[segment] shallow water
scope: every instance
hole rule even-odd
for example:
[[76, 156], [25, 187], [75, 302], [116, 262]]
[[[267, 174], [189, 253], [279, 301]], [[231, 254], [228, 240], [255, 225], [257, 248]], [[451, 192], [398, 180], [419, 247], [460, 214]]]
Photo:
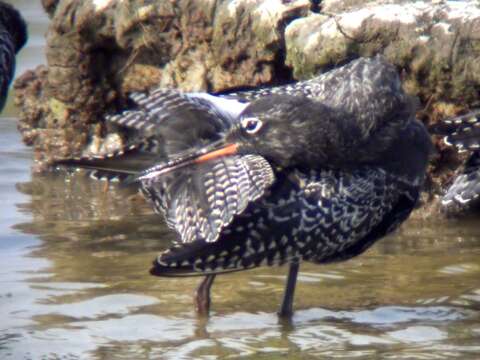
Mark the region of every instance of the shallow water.
[[[208, 320], [196, 318], [192, 305], [192, 294], [199, 279], [159, 279], [147, 275], [151, 260], [172, 242], [172, 235], [134, 190], [91, 180], [80, 173], [55, 173], [43, 176], [30, 176], [31, 152], [21, 144], [13, 121], [4, 117], [16, 114], [10, 103], [0, 120], [0, 204], [0, 359], [216, 359], [233, 358], [278, 359], [342, 358], [349, 359], [480, 359], [480, 229], [478, 219], [435, 222], [408, 221], [398, 233], [383, 240], [362, 256], [348, 262], [326, 266], [302, 265], [296, 296], [294, 316], [290, 322], [279, 321], [275, 313], [281, 300], [286, 268], [261, 269], [218, 277], [213, 287], [213, 312]], [[36, 34], [18, 69], [25, 69], [41, 62], [42, 37]], [[47, 21], [38, 10], [28, 8], [40, 34], [44, 31]]]

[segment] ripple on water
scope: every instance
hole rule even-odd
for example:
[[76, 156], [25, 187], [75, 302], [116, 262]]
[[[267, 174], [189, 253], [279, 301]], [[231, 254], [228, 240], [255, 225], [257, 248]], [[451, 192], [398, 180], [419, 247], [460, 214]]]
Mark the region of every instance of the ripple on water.
[[[45, 357], [50, 356], [55, 359], [73, 357], [85, 358], [87, 353], [100, 349], [104, 346], [108, 347], [116, 343], [124, 342], [131, 345], [140, 342], [150, 341], [157, 343], [178, 343], [191, 338], [194, 333], [194, 322], [179, 318], [168, 318], [146, 314], [140, 314], [104, 320], [86, 321], [75, 322], [64, 328], [49, 328], [44, 330], [24, 331], [15, 334], [17, 343], [13, 349], [4, 352], [2, 359], [38, 359], [38, 353]], [[111, 350], [113, 354], [119, 350], [115, 347]], [[133, 349], [129, 349], [130, 356]], [[10, 340], [8, 345], [12, 345]]]
[[452, 307], [404, 307], [386, 306], [370, 310], [346, 311], [332, 311], [318, 308], [299, 311], [295, 313], [294, 322], [300, 324], [315, 321], [319, 321], [327, 319], [343, 320], [347, 320], [353, 323], [384, 326], [416, 321], [452, 321], [464, 318], [466, 310]]
[[[0, 159], [5, 171], [0, 172], [0, 192], [3, 214], [0, 225], [0, 359], [183, 359], [219, 359], [244, 357], [254, 359], [316, 359], [320, 358], [367, 359], [447, 359], [478, 360], [480, 356], [480, 232], [477, 219], [470, 221], [431, 223], [410, 221], [396, 234], [380, 242], [362, 256], [346, 263], [326, 266], [302, 265], [295, 306], [298, 310], [290, 322], [279, 321], [273, 310], [278, 306], [285, 279], [284, 271], [277, 268], [219, 277], [213, 288], [213, 315], [207, 320], [197, 319], [191, 311], [191, 295], [197, 279], [168, 280], [151, 278], [147, 275], [148, 263], [158, 251], [171, 244], [172, 236], [148, 206], [135, 200], [127, 190], [111, 185], [106, 194], [103, 185], [74, 174], [65, 178], [60, 175], [30, 178], [31, 154], [21, 143], [13, 120], [1, 119]], [[30, 29], [37, 32], [31, 37], [38, 55], [45, 27], [39, 30], [37, 20]], [[36, 18], [40, 20], [40, 2], [10, 0], [25, 10], [36, 4]], [[17, 68], [24, 69], [37, 59], [28, 51], [22, 51], [31, 58]]]
[[480, 272], [480, 265], [478, 264], [468, 263], [466, 264], [458, 264], [446, 266], [439, 270], [440, 273], [451, 275], [460, 275], [468, 273]]

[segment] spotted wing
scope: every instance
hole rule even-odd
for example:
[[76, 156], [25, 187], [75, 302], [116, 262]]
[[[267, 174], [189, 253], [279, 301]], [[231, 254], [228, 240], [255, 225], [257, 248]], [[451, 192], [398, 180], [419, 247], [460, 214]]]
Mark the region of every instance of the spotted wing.
[[264, 158], [254, 155], [224, 157], [216, 161], [197, 165], [186, 169], [180, 169], [169, 174], [142, 180], [142, 187], [146, 197], [152, 201], [157, 211], [165, 215], [168, 225], [176, 230], [180, 235], [182, 242], [188, 243], [199, 240], [210, 242], [216, 241], [222, 229], [229, 225], [237, 214], [241, 214], [246, 208], [249, 203], [262, 196], [274, 181], [274, 176], [272, 168]]
[[442, 200], [442, 205], [447, 206], [455, 203], [459, 205], [464, 205], [468, 204], [479, 197], [480, 193], [480, 152], [474, 152], [468, 160], [462, 173], [456, 177], [453, 183], [447, 191]]
[[397, 228], [408, 216], [417, 200], [418, 189], [396, 177], [390, 175], [380, 168], [365, 167], [350, 172], [335, 170], [311, 171], [303, 176], [305, 184], [303, 188], [304, 196], [301, 201], [303, 211], [300, 218], [298, 244], [302, 258], [321, 263], [344, 260], [362, 253], [377, 240]]
[[409, 215], [416, 203], [418, 196], [418, 188], [386, 174], [382, 169], [365, 168], [348, 172], [329, 170], [298, 172], [292, 180], [291, 174], [278, 173], [276, 182], [265, 196], [250, 204], [244, 213], [238, 216], [234, 220], [222, 233], [218, 241], [211, 243], [200, 241], [173, 248], [160, 255], [153, 265], [152, 274], [162, 276], [184, 276], [235, 271], [262, 266], [279, 265], [299, 258], [319, 263], [324, 263], [348, 259], [363, 252], [376, 241], [397, 228]]
[[433, 132], [441, 135], [445, 135], [444, 140], [447, 145], [452, 145], [459, 149], [459, 151], [474, 150], [480, 149], [480, 111], [474, 111], [467, 114], [451, 118], [445, 119], [433, 129]]

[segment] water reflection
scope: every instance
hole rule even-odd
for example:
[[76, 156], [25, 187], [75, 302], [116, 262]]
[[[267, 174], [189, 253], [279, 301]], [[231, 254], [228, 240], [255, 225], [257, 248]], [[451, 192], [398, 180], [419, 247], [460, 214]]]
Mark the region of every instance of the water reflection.
[[30, 181], [18, 184], [17, 189], [30, 197], [18, 207], [31, 214], [31, 220], [14, 225], [16, 229], [42, 240], [28, 251], [30, 268], [14, 268], [4, 275], [5, 281], [16, 273], [15, 286], [0, 296], [2, 318], [7, 319], [7, 325], [0, 333], [0, 354], [4, 348], [5, 358], [34, 358], [33, 353], [53, 358], [87, 356], [95, 359], [212, 359], [242, 356], [256, 358], [314, 358], [318, 357], [358, 359], [383, 358], [425, 359], [450, 358], [475, 359], [479, 356], [480, 324], [480, 231], [473, 221], [443, 224], [410, 221], [399, 233], [381, 242], [363, 256], [349, 262], [325, 266], [306, 265], [302, 267], [295, 306], [298, 310], [290, 322], [280, 322], [275, 313], [281, 298], [286, 269], [264, 269], [222, 276], [213, 287], [213, 315], [207, 320], [198, 319], [192, 309], [192, 294], [198, 279], [159, 279], [148, 276], [149, 263], [157, 253], [171, 244], [172, 234], [133, 189], [91, 180], [83, 173], [37, 175]]

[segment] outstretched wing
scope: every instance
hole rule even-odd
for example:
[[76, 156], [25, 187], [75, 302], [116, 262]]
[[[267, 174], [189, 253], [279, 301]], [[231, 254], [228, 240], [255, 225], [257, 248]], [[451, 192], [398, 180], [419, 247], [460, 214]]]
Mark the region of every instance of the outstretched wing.
[[222, 229], [231, 223], [235, 215], [242, 213], [249, 203], [262, 196], [274, 181], [274, 176], [272, 168], [264, 158], [254, 155], [236, 156], [224, 157], [212, 162], [197, 165], [176, 171], [172, 173], [142, 180], [142, 189], [147, 198], [152, 201], [157, 211], [165, 215], [168, 225], [176, 230], [180, 234], [182, 242], [188, 243], [198, 240], [212, 242], [217, 240]]
[[104, 176], [110, 173], [130, 178], [143, 174], [149, 176], [140, 176], [141, 186], [145, 196], [153, 202], [155, 210], [165, 215], [168, 225], [178, 231], [182, 242], [192, 242], [196, 240], [214, 241], [218, 238], [220, 231], [232, 221], [235, 215], [242, 213], [250, 202], [263, 195], [274, 180], [273, 170], [266, 160], [259, 156], [231, 156], [176, 170], [168, 174], [158, 175], [154, 170], [163, 164], [222, 139], [234, 124], [238, 116], [246, 105], [235, 100], [221, 99], [211, 95], [198, 93], [184, 93], [171, 89], [159, 89], [147, 94], [133, 94], [132, 99], [137, 108], [106, 118], [109, 123], [126, 128], [132, 133], [131, 139], [124, 148], [108, 154], [65, 160], [58, 163], [69, 166], [77, 166], [91, 169]]
[[[175, 171], [170, 174], [141, 178], [143, 192], [153, 203], [156, 210], [165, 215], [168, 225], [178, 231], [182, 242], [190, 242], [201, 239], [210, 242], [217, 239], [221, 230], [230, 223], [235, 215], [244, 211], [248, 203], [260, 197], [273, 182], [274, 177], [272, 169], [266, 160], [258, 156], [233, 156]], [[132, 98], [139, 108], [110, 118], [109, 122], [132, 129], [142, 137], [156, 139], [162, 144], [163, 160], [151, 165], [152, 169], [162, 163], [222, 139], [233, 125], [245, 105], [234, 100], [222, 99], [206, 94], [196, 93], [183, 93], [169, 89], [158, 89], [149, 94], [134, 94]]]
[[178, 154], [220, 139], [230, 129], [236, 118], [246, 105], [242, 104], [235, 100], [219, 99], [211, 95], [199, 93], [185, 93], [172, 89], [157, 89], [148, 94], [140, 93], [135, 93], [130, 96], [137, 108], [128, 110], [116, 115], [107, 117], [108, 122], [128, 129], [134, 132], [131, 141], [140, 141], [144, 139], [154, 139], [159, 145], [156, 151], [163, 156], [163, 160], [175, 157]]
[[76, 158], [60, 160], [55, 163], [65, 166], [88, 168], [95, 177], [112, 179], [117, 178], [130, 180], [143, 171], [160, 163], [165, 162], [187, 151], [221, 139], [228, 132], [244, 105], [235, 100], [218, 99], [208, 94], [185, 93], [172, 89], [158, 89], [147, 94], [135, 93], [131, 95], [133, 108], [112, 116], [107, 116], [106, 121], [110, 124], [121, 127], [127, 130], [127, 141], [123, 146], [108, 152], [84, 155]]

